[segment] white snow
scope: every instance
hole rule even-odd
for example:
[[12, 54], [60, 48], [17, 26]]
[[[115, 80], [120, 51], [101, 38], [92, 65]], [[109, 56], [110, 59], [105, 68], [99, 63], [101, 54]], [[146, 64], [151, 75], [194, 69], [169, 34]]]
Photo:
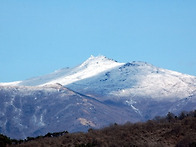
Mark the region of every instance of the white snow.
[[24, 81], [20, 81], [9, 83], [1, 83], [0, 86], [7, 86], [5, 85], [14, 86], [38, 86], [43, 88], [48, 87], [59, 89], [64, 86], [87, 95], [94, 95], [94, 93], [99, 94], [120, 97], [131, 97], [140, 96], [145, 97], [145, 96], [158, 99], [164, 99], [183, 98], [190, 96], [196, 89], [196, 77], [184, 74], [177, 72], [156, 67], [150, 64], [143, 62], [119, 63], [113, 60], [109, 59], [104, 56], [98, 56], [96, 57], [92, 56], [80, 65], [73, 68], [66, 68], [58, 70], [53, 73], [43, 76], [30, 79]]
[[[145, 96], [149, 96], [152, 98], [161, 98], [159, 99], [166, 98], [166, 97], [172, 99], [177, 97], [180, 98], [184, 98], [190, 96], [192, 92], [196, 91], [196, 86], [193, 84], [196, 82], [196, 78], [195, 77], [181, 74], [167, 70], [165, 70], [164, 73], [159, 74], [155, 73], [150, 73], [138, 76], [140, 77], [134, 76], [137, 81], [133, 87], [124, 88], [121, 90], [115, 91], [115, 90], [110, 93], [117, 96], [125, 97], [129, 96], [133, 94], [144, 97]], [[192, 81], [191, 83], [188, 81]]]
[[13, 86], [17, 85], [23, 81], [13, 81], [15, 82], [10, 82], [0, 83], [0, 86]]
[[117, 66], [122, 65], [122, 63], [118, 63], [108, 59], [107, 58], [103, 56], [100, 56], [96, 57], [92, 56], [82, 64], [81, 65], [77, 67], [72, 70], [71, 74], [68, 74], [62, 77], [57, 77], [53, 78], [56, 80], [53, 80], [47, 83], [42, 84], [44, 85], [49, 84], [59, 83], [63, 85], [67, 85], [77, 81], [89, 78], [97, 75], [100, 74], [100, 73], [113, 68]]
[[63, 68], [65, 69], [58, 70], [53, 73], [43, 76], [30, 79], [17, 83], [16, 84], [16, 85], [33, 86], [44, 86], [44, 85], [60, 83], [62, 85], [67, 85], [72, 83], [78, 81], [92, 77], [97, 75], [107, 70], [109, 70], [115, 67], [122, 65], [124, 63], [119, 63], [107, 58], [104, 56], [98, 56], [96, 57], [92, 56], [80, 65], [73, 68]]

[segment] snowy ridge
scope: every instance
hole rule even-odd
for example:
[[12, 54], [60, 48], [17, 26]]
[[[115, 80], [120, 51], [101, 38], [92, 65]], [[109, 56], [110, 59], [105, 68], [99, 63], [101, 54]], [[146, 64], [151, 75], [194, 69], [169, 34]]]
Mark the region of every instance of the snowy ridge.
[[134, 83], [133, 79], [137, 81], [136, 82], [133, 86], [133, 87], [124, 88], [121, 90], [111, 92], [112, 94], [120, 96], [130, 96], [131, 94], [135, 94], [138, 96], [149, 96], [152, 98], [177, 98], [182, 98], [190, 96], [196, 89], [196, 84], [195, 86], [196, 79], [195, 77], [187, 75], [172, 71], [154, 67], [150, 65], [145, 65], [147, 66], [141, 67], [140, 72], [136, 75], [132, 74], [132, 80], [128, 75], [126, 79], [128, 85], [128, 83]]
[[4, 83], [0, 85], [31, 86], [41, 86], [52, 85], [58, 83], [64, 86], [79, 92], [89, 95], [94, 95], [94, 94], [103, 96], [130, 97], [147, 97], [155, 99], [168, 99], [172, 100], [177, 98], [181, 98], [188, 97], [196, 90], [196, 77], [165, 69], [159, 68], [145, 62], [137, 62], [119, 63], [104, 56], [98, 56], [96, 57], [92, 56], [81, 64], [73, 68], [66, 68], [58, 70], [50, 74], [22, 81], [10, 83]]
[[124, 63], [119, 63], [113, 60], [109, 59], [104, 56], [98, 56], [96, 57], [92, 56], [80, 65], [73, 68], [67, 68], [55, 71], [56, 72], [43, 76], [34, 78], [17, 83], [17, 85], [36, 86], [43, 86], [43, 85], [59, 83], [62, 85], [67, 85], [74, 82], [95, 76], [100, 73], [104, 71], [109, 70], [115, 67], [122, 65]]
[[121, 97], [147, 97], [155, 99], [168, 99], [172, 100], [178, 98], [182, 98], [190, 96], [196, 89], [196, 77], [160, 68], [154, 66], [150, 64], [143, 62], [134, 62], [130, 63], [125, 63], [108, 71], [100, 73], [99, 75], [67, 85], [66, 86], [77, 91], [83, 92], [83, 93], [91, 95], [94, 93], [98, 94], [101, 93], [104, 95], [107, 95]]
[[16, 81], [14, 82], [10, 82], [0, 83], [0, 86], [7, 86], [14, 85], [12, 86], [17, 85], [23, 81]]

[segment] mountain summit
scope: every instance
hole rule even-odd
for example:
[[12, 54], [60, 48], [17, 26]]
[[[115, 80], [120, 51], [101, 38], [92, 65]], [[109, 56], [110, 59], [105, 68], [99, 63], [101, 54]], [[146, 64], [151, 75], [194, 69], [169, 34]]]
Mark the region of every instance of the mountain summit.
[[24, 138], [28, 136], [33, 136], [42, 135], [51, 132], [63, 131], [66, 130], [70, 132], [82, 131], [86, 131], [90, 128], [99, 128], [112, 123], [124, 123], [128, 121], [134, 122], [147, 120], [159, 115], [160, 116], [165, 115], [169, 112], [178, 113], [182, 111], [188, 111], [196, 109], [196, 77], [165, 69], [156, 67], [145, 62], [136, 62], [120, 63], [104, 56], [91, 57], [78, 66], [71, 68], [67, 68], [61, 69], [47, 75], [37, 77], [22, 81], [9, 83], [0, 83], [0, 98], [1, 102], [0, 107], [1, 111], [0, 116], [0, 132], [14, 138]]
[[53, 73], [47, 75], [34, 78], [23, 81], [22, 80], [19, 84], [18, 82], [17, 85], [30, 86], [46, 85], [51, 84], [59, 83], [64, 86], [75, 82], [95, 76], [101, 73], [102, 72], [109, 70], [118, 66], [122, 65], [124, 63], [119, 63], [104, 56], [99, 56], [95, 57], [91, 55], [91, 57], [81, 64], [80, 65], [73, 68], [66, 68], [58, 70]]
[[133, 97], [137, 96], [144, 97], [149, 97], [157, 99], [168, 99], [172, 100], [176, 98], [182, 98], [191, 96], [196, 90], [196, 77], [156, 67], [152, 65], [145, 62], [137, 62], [119, 63], [115, 61], [104, 56], [98, 56], [96, 57], [92, 56], [81, 64], [73, 68], [67, 68], [55, 71], [55, 72], [47, 75], [34, 78], [19, 82], [15, 85], [30, 86], [41, 86], [54, 84], [58, 83], [64, 86], [82, 93], [90, 95], [98, 95], [101, 93], [108, 96], [123, 97]]

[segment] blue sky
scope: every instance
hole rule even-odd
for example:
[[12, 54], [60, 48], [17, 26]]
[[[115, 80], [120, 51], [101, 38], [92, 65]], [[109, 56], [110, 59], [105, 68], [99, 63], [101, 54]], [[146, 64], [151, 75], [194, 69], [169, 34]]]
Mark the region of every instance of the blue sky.
[[43, 75], [52, 72], [57, 69], [76, 66], [91, 56], [103, 55], [121, 62], [141, 61], [145, 61], [156, 66], [196, 76], [196, 0], [191, 0], [187, 1], [183, 0], [166, 0], [162, 1], [154, 0], [149, 1], [141, 0], [142, 1], [134, 0], [57, 0], [0, 0], [0, 82], [7, 82], [11, 81], [22, 80], [36, 76]]

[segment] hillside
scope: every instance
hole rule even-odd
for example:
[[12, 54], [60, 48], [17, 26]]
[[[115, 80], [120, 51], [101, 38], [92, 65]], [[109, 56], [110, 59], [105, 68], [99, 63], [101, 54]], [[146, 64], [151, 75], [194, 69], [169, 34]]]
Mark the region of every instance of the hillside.
[[76, 146], [80, 147], [89, 146], [110, 146], [114, 147], [123, 146], [171, 146], [196, 146], [196, 111], [191, 112], [187, 113], [182, 112], [178, 117], [173, 115], [172, 113], [168, 113], [167, 117], [157, 117], [144, 123], [127, 123], [123, 125], [114, 124], [107, 127], [99, 130], [89, 129], [88, 133], [70, 133], [72, 134], [67, 133], [62, 136], [56, 137], [39, 137], [36, 139], [32, 139], [24, 143], [17, 145], [22, 147], [33, 146], [41, 147], [42, 146], [54, 146], [58, 147]]
[[0, 132], [12, 138], [19, 139], [24, 139], [29, 136], [36, 137], [34, 136], [43, 135], [49, 132], [61, 131], [66, 130], [70, 132], [86, 131], [90, 128], [99, 128], [107, 125], [113, 122], [121, 123], [125, 123], [127, 121], [131, 121], [133, 122], [137, 119], [139, 122], [140, 117], [126, 106], [121, 107], [113, 105], [106, 104], [102, 102], [91, 97], [80, 94], [64, 87], [59, 84], [41, 87], [29, 87], [25, 86], [15, 87], [0, 87], [0, 97], [1, 101], [0, 106], [1, 110], [0, 115]]

